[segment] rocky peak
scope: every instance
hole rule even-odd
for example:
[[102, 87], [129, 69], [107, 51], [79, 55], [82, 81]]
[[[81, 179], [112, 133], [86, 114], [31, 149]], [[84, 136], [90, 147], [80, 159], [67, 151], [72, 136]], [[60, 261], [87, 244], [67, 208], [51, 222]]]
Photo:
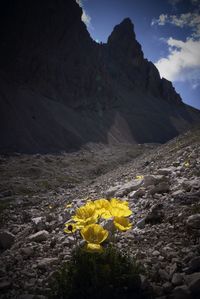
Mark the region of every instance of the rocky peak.
[[108, 43], [113, 43], [117, 42], [119, 43], [121, 38], [125, 39], [135, 39], [134, 25], [130, 19], [131, 18], [125, 18], [122, 22], [114, 27], [113, 31], [109, 37], [108, 38]]
[[125, 57], [127, 57], [128, 60], [132, 59], [139, 58], [143, 59], [143, 53], [140, 45], [136, 40], [136, 36], [134, 30], [134, 26], [132, 22], [129, 18], [125, 18], [120, 24], [115, 26], [112, 33], [111, 34], [108, 39], [108, 45], [113, 53], [111, 53], [119, 58], [120, 56]]

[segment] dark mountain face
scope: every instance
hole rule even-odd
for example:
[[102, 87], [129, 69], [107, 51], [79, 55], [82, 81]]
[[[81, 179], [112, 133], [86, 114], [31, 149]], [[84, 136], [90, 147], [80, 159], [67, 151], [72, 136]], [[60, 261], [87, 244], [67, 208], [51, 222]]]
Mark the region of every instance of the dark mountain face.
[[170, 82], [165, 79], [161, 79], [155, 66], [144, 58], [140, 44], [136, 40], [133, 23], [128, 18], [115, 27], [106, 44], [97, 44], [90, 37], [85, 25], [81, 20], [82, 10], [74, 0], [40, 0], [31, 1], [5, 0], [1, 2], [0, 17], [0, 152], [52, 152], [75, 149], [90, 141], [95, 142], [113, 143], [124, 142], [138, 143], [155, 142], [165, 142], [187, 128], [191, 124], [200, 121], [200, 112], [184, 104]]

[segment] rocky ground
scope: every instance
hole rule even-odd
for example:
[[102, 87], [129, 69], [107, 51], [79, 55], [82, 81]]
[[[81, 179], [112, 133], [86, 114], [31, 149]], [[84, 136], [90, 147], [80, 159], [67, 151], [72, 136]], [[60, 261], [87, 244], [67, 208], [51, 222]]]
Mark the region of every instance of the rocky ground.
[[[70, 258], [70, 253], [75, 241], [72, 236], [66, 236], [63, 232], [64, 224], [71, 216], [71, 212], [88, 198], [95, 199], [103, 197], [118, 197], [128, 200], [133, 213], [132, 219], [133, 229], [119, 236], [117, 246], [123, 250], [127, 250], [143, 264], [146, 274], [141, 276], [144, 289], [149, 283], [153, 288], [157, 298], [183, 299], [200, 298], [200, 192], [200, 129], [195, 129], [163, 145], [121, 145], [109, 147], [99, 145], [89, 144], [76, 153], [53, 155], [17, 155], [8, 157], [0, 156], [0, 250], [0, 298], [32, 299], [36, 298], [45, 299], [49, 288], [48, 281], [53, 274], [64, 262]], [[65, 206], [72, 202], [72, 207]]]

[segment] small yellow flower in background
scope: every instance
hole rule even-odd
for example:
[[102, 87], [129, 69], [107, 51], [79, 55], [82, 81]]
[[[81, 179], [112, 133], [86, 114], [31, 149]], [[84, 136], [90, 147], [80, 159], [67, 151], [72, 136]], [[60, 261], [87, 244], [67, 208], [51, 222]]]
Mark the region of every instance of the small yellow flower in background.
[[102, 251], [103, 249], [101, 245], [100, 244], [104, 241], [105, 241], [108, 236], [108, 231], [104, 229], [101, 225], [97, 224], [91, 224], [86, 226], [81, 230], [81, 234], [83, 238], [87, 243], [86, 249], [90, 251]]
[[138, 179], [143, 179], [145, 177], [142, 175], [138, 175], [137, 174], [136, 179], [140, 180]]
[[189, 167], [190, 165], [188, 161], [187, 160], [184, 164], [185, 167]]
[[86, 225], [91, 224], [96, 222], [98, 218], [98, 215], [95, 210], [95, 207], [90, 205], [86, 205], [77, 209], [76, 212], [75, 216], [72, 217], [73, 220], [77, 222], [82, 223], [84, 225]]
[[114, 217], [114, 224], [117, 229], [121, 231], [125, 231], [129, 230], [132, 226], [132, 225], [127, 218], [123, 217]]
[[53, 209], [53, 207], [50, 203], [48, 207], [50, 208], [48, 209]]
[[67, 205], [66, 203], [65, 208], [71, 208], [72, 207], [72, 203], [68, 204]]

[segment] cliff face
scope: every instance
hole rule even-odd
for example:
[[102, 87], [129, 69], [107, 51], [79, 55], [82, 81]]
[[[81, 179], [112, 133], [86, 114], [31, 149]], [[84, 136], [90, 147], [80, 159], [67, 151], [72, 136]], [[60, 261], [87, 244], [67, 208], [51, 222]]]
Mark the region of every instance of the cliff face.
[[74, 149], [89, 141], [110, 143], [125, 142], [139, 143], [148, 142], [164, 142], [173, 137], [185, 129], [191, 124], [200, 120], [200, 112], [184, 104], [170, 82], [165, 79], [161, 79], [155, 66], [145, 59], [140, 45], [136, 39], [132, 22], [128, 18], [115, 27], [106, 44], [97, 44], [90, 37], [85, 25], [81, 20], [82, 10], [74, 0], [37, 0], [29, 2], [25, 0], [5, 0], [1, 2], [0, 17], [0, 152], [52, 152]]

